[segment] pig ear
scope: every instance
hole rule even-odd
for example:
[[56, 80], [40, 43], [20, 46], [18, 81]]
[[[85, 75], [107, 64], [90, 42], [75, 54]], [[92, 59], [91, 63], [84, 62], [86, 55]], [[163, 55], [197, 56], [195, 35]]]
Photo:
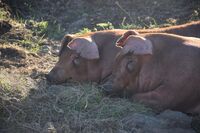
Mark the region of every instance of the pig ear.
[[74, 39], [74, 35], [68, 34], [64, 36], [61, 42], [61, 45], [60, 50], [58, 54], [60, 56], [68, 44], [68, 43]]
[[74, 39], [74, 35], [70, 34], [68, 34], [64, 36], [61, 42], [63, 44], [61, 45], [66, 45], [71, 41]]
[[80, 54], [80, 56], [85, 58], [88, 59], [99, 59], [99, 53], [97, 44], [93, 41], [92, 40], [91, 38], [77, 38], [73, 40], [68, 44], [68, 46], [71, 50], [75, 50], [76, 52]]
[[153, 53], [153, 46], [151, 41], [143, 37], [137, 36], [130, 36], [125, 42], [122, 46], [123, 47], [122, 52], [124, 54], [131, 52], [135, 53], [133, 54], [136, 55], [141, 55], [148, 54], [152, 55]]
[[140, 34], [136, 31], [134, 30], [130, 30], [126, 32], [117, 40], [116, 45], [117, 46], [121, 46], [127, 38], [131, 35], [138, 35]]

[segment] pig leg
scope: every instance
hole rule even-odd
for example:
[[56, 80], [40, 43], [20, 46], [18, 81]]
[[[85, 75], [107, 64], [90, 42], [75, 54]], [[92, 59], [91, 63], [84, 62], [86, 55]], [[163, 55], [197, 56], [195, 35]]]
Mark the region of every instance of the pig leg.
[[155, 89], [155, 90], [143, 93], [140, 93], [136, 94], [132, 97], [133, 99], [133, 101], [137, 101], [137, 102], [145, 104], [151, 107], [156, 109], [163, 110], [168, 108], [172, 108], [174, 107], [176, 103], [175, 104], [174, 98], [176, 94], [173, 94], [173, 91], [171, 89], [167, 89], [165, 86], [161, 86]]

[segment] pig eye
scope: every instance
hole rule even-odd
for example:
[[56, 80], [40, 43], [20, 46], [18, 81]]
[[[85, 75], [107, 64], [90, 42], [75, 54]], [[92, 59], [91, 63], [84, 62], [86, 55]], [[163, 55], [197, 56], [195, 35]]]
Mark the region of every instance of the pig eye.
[[80, 60], [77, 56], [76, 59], [75, 57], [73, 61], [72, 61], [74, 66], [79, 66], [80, 64]]
[[135, 67], [135, 63], [137, 62], [130, 60], [132, 61], [128, 61], [128, 63], [126, 65], [126, 69], [130, 72], [134, 71]]

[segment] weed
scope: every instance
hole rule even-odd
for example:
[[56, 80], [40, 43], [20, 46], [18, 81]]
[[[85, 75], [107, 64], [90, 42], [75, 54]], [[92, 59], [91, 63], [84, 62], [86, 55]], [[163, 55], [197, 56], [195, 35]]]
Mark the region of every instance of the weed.
[[32, 30], [35, 36], [40, 36], [47, 37], [55, 39], [61, 39], [64, 33], [64, 31], [61, 27], [61, 25], [56, 23], [57, 22], [50, 23], [47, 21], [42, 21], [38, 22], [33, 20], [34, 19], [29, 19], [31, 20], [27, 20], [26, 23], [27, 27]]
[[19, 45], [23, 47], [32, 52], [37, 53], [40, 49], [42, 42], [43, 44], [44, 35], [39, 37], [40, 36], [37, 36], [33, 37], [29, 35], [30, 36], [27, 36], [23, 39], [25, 40], [20, 40], [18, 41]]
[[80, 30], [79, 31], [79, 32], [75, 34], [82, 35], [80, 34], [85, 34], [90, 32], [92, 31], [88, 28], [84, 28]]
[[118, 26], [122, 29], [138, 29], [142, 27], [138, 24], [139, 25], [133, 24], [131, 24], [125, 23], [126, 17], [124, 17], [120, 25]]
[[191, 15], [190, 20], [194, 21], [195, 20], [199, 20], [200, 18], [200, 9], [199, 7], [196, 11], [195, 9]]
[[62, 29], [61, 24], [59, 24], [55, 22], [53, 23], [49, 23], [48, 26], [46, 33], [47, 33], [46, 36], [48, 36], [50, 38], [57, 39], [61, 39], [63, 36], [65, 32], [63, 28]]
[[176, 25], [177, 24], [177, 20], [172, 18], [169, 18], [166, 20], [168, 25], [171, 26], [172, 25]]
[[101, 29], [106, 30], [110, 29], [114, 29], [114, 25], [113, 27], [112, 23], [108, 22], [106, 23], [100, 23], [96, 24], [97, 28], [99, 27]]
[[43, 21], [36, 23], [37, 31], [39, 35], [42, 35], [46, 33], [48, 29], [48, 25], [49, 25], [47, 21]]
[[28, 27], [37, 35], [42, 35], [46, 34], [46, 33], [48, 29], [48, 24], [49, 26], [48, 21], [43, 21], [39, 22], [32, 20], [34, 19], [29, 19], [31, 20], [28, 20], [25, 22]]
[[148, 28], [158, 28], [159, 26], [155, 19], [156, 18], [150, 17], [146, 17], [145, 20], [147, 22], [140, 21]]
[[27, 49], [28, 50], [32, 52], [37, 53], [40, 49], [40, 48], [39, 44], [35, 43], [31, 42], [33, 41], [26, 40], [22, 40], [21, 42], [20, 40], [21, 45]]
[[92, 29], [94, 30], [92, 30], [88, 28], [84, 28], [78, 31], [80, 32], [77, 33], [75, 33], [79, 35], [88, 33], [93, 31], [104, 30], [114, 29], [114, 25], [113, 27], [112, 23], [108, 22], [106, 23], [100, 23], [96, 24], [96, 27]]

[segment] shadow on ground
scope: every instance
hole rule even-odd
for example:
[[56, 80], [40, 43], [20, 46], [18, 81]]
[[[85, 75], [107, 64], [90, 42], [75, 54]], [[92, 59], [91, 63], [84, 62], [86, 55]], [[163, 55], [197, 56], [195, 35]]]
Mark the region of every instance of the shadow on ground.
[[[51, 85], [47, 83], [44, 74], [49, 70], [43, 71], [46, 66], [36, 68], [42, 63], [47, 62], [53, 64], [53, 60], [50, 60], [49, 55], [39, 59], [27, 54], [25, 59], [21, 59], [22, 63], [26, 62], [26, 66], [15, 66], [14, 63], [10, 63], [9, 67], [2, 65], [0, 77], [0, 124], [0, 132], [7, 133], [13, 133], [11, 132], [20, 133], [30, 132], [37, 133], [56, 132], [60, 133], [65, 132], [79, 133], [98, 132], [117, 132], [121, 133], [138, 132], [143, 132], [147, 133], [152, 132], [162, 132], [193, 133], [194, 131], [191, 127], [192, 117], [186, 115], [180, 112], [175, 112], [169, 110], [159, 113], [138, 103], [133, 103], [127, 99], [119, 98], [113, 98], [105, 97], [99, 89], [97, 84], [93, 83], [80, 83], [70, 82], [60, 85]], [[194, 126], [199, 127], [197, 122], [193, 122]], [[50, 64], [48, 64], [48, 69], [52, 68]], [[1, 58], [6, 58], [5, 53]], [[30, 61], [34, 59], [34, 63]], [[7, 46], [5, 49], [8, 50]]]

